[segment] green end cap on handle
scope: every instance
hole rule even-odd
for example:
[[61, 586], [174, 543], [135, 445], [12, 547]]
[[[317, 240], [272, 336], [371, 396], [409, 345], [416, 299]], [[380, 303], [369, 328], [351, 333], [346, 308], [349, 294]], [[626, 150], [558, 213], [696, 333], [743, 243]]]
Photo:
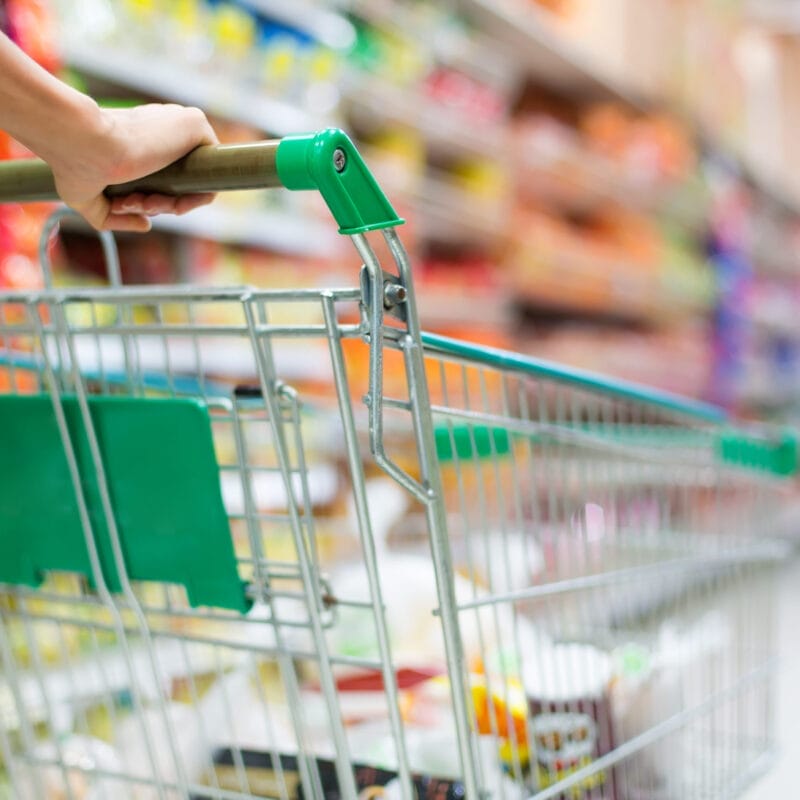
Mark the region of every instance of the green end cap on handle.
[[351, 235], [401, 225], [404, 221], [396, 213], [350, 139], [342, 130], [332, 128], [317, 133], [288, 136], [281, 140], [276, 157], [276, 168], [282, 184], [290, 190], [319, 190], [337, 222], [340, 234]]

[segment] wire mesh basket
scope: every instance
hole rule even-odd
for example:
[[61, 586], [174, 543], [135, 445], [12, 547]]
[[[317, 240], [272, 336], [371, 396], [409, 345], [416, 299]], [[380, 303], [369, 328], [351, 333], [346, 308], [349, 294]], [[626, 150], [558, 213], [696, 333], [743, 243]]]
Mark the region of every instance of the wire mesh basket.
[[[713, 407], [420, 331], [410, 267], [394, 228], [399, 221], [344, 135], [331, 131], [243, 148], [205, 148], [141, 185], [148, 191], [195, 191], [281, 183], [291, 189], [318, 188], [363, 262], [360, 280], [347, 287], [311, 290], [121, 285], [113, 238], [103, 233], [110, 284], [99, 288], [54, 289], [48, 268], [42, 291], [0, 293], [0, 742], [9, 798], [225, 798], [511, 798], [613, 800], [731, 798], [767, 765], [773, 734], [773, 574], [785, 551], [774, 534], [796, 464], [795, 442], [768, 432], [736, 429]], [[0, 166], [0, 200], [49, 198], [53, 187], [43, 164]]]

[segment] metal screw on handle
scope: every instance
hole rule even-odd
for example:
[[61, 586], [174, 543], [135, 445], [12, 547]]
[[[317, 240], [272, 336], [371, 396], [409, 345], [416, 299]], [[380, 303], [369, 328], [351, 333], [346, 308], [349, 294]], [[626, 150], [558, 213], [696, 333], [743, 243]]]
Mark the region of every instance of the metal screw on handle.
[[335, 168], [337, 172], [341, 173], [345, 169], [347, 162], [347, 157], [345, 152], [341, 148], [337, 148], [333, 154], [333, 163]]

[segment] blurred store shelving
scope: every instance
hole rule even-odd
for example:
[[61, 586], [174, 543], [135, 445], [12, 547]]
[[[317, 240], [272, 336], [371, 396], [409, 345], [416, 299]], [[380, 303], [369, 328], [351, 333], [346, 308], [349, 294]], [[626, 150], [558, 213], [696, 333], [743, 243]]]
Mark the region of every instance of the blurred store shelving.
[[[791, 418], [800, 410], [800, 271], [800, 171], [791, 140], [800, 92], [788, 77], [800, 54], [794, 17], [765, 3], [676, 0], [547, 0], [455, 0], [447, 3], [418, 0], [237, 0], [84, 0], [80, 3], [5, 0], [20, 43], [51, 68], [62, 68], [97, 97], [129, 102], [152, 98], [200, 105], [212, 114], [224, 140], [243, 140], [337, 124], [350, 129], [409, 225], [405, 234], [415, 256], [424, 322], [429, 328], [462, 334], [722, 402], [741, 413]], [[269, 286], [278, 263], [301, 259], [291, 276], [303, 284], [329, 280], [332, 267], [347, 261], [317, 199], [265, 193], [227, 198], [185, 219], [159, 221], [162, 243], [148, 246], [123, 237], [122, 255], [132, 274], [158, 279], [177, 278], [178, 265], [202, 255], [190, 274], [212, 282], [239, 278]], [[32, 223], [21, 226], [23, 211], [11, 209], [0, 223], [0, 249], [15, 253], [0, 270], [0, 282], [34, 281]], [[73, 241], [64, 249], [72, 264], [92, 262], [89, 244]]]

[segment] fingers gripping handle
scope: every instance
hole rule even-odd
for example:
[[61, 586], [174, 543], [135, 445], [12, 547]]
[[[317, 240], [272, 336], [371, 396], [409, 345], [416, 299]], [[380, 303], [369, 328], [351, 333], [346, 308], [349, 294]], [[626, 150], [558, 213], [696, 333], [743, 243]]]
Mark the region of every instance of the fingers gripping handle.
[[[108, 187], [105, 192], [109, 197], [122, 196], [136, 192], [176, 195], [200, 192], [209, 192], [281, 186], [275, 164], [279, 141], [265, 141], [251, 144], [223, 146], [201, 146], [176, 162], [153, 174], [127, 183]], [[53, 174], [47, 164], [36, 159], [0, 162], [0, 202], [29, 202], [58, 200]]]
[[110, 197], [124, 196], [135, 193], [177, 195], [197, 193], [280, 187], [281, 183], [276, 170], [276, 155], [280, 145], [279, 139], [247, 144], [207, 146], [199, 147], [178, 161], [159, 171], [143, 178], [126, 183], [108, 187], [105, 194]]
[[[280, 187], [296, 190], [319, 190], [338, 223], [342, 234], [353, 234], [402, 224], [350, 139], [341, 130], [329, 129], [322, 132], [248, 144], [199, 147], [175, 163], [151, 175], [123, 184], [107, 187], [106, 194], [111, 197], [141, 192], [174, 195], [194, 193]], [[36, 159], [0, 162], [0, 204], [58, 200], [53, 174], [45, 163]]]

